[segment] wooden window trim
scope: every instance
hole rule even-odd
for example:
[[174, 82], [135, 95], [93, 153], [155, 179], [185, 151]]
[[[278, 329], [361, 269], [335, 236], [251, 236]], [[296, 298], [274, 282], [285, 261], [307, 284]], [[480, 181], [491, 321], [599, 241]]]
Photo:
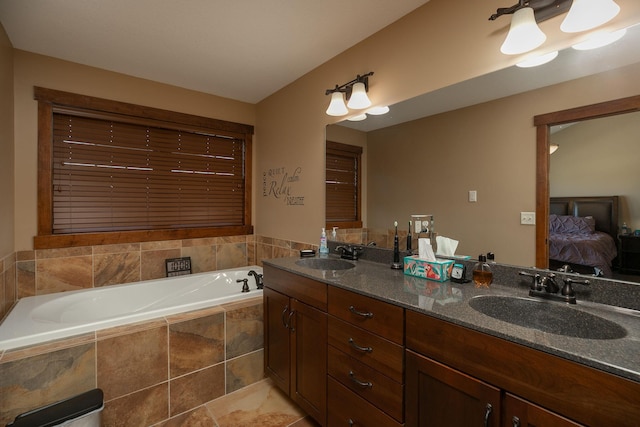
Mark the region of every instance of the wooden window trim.
[[356, 207], [357, 213], [357, 217], [355, 221], [326, 221], [326, 228], [329, 229], [333, 227], [337, 227], [342, 229], [357, 228], [363, 228], [362, 217], [361, 203], [362, 195], [361, 179], [362, 161], [362, 147], [344, 144], [330, 141], [326, 141], [326, 154], [335, 154], [340, 155], [351, 154], [358, 159], [357, 180], [357, 185], [356, 189], [357, 193], [357, 203]]
[[[37, 234], [34, 238], [34, 249], [45, 249], [67, 247], [184, 239], [253, 234], [251, 222], [252, 144], [253, 126], [126, 103], [81, 95], [34, 86], [34, 99], [38, 101], [38, 190], [37, 203], [38, 213]], [[245, 140], [245, 151], [244, 226], [125, 231], [52, 235], [53, 216], [52, 211], [52, 139], [54, 110], [82, 110], [86, 115], [110, 116], [138, 124], [145, 124], [162, 122], [165, 127], [187, 128], [191, 130], [208, 129], [236, 133]]]

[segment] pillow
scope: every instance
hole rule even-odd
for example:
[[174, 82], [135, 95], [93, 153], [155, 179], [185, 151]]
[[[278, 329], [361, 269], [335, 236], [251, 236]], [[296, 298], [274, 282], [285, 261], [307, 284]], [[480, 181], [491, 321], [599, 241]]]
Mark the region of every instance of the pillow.
[[550, 232], [569, 234], [591, 234], [595, 232], [595, 220], [592, 216], [584, 217], [579, 217], [571, 216], [550, 214], [549, 220]]

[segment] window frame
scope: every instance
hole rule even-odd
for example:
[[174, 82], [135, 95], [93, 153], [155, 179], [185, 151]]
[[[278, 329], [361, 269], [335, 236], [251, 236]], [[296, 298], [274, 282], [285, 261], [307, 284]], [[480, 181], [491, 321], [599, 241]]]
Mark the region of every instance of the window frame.
[[[356, 202], [355, 206], [356, 214], [356, 218], [352, 221], [338, 221], [325, 218], [326, 228], [329, 229], [333, 227], [337, 227], [342, 229], [359, 228], [363, 228], [362, 215], [362, 159], [363, 147], [330, 141], [326, 141], [325, 154], [325, 188], [326, 186], [326, 174], [327, 166], [326, 158], [329, 154], [340, 156], [354, 158], [356, 161], [356, 167], [355, 176], [356, 184], [355, 188], [356, 194]], [[329, 195], [325, 189], [325, 216], [326, 212], [327, 199]]]
[[[37, 201], [38, 215], [37, 234], [34, 238], [34, 249], [41, 249], [152, 241], [187, 239], [252, 234], [254, 229], [251, 223], [252, 144], [253, 126], [143, 106], [38, 87], [34, 87], [34, 99], [38, 101], [38, 180]], [[119, 117], [132, 123], [145, 124], [151, 122], [173, 128], [179, 127], [193, 130], [222, 131], [238, 134], [245, 142], [245, 155], [244, 168], [245, 172], [244, 193], [244, 225], [234, 226], [163, 229], [153, 230], [118, 231], [97, 232], [68, 234], [53, 234], [52, 158], [53, 154], [53, 114], [57, 109], [62, 110], [72, 109], [98, 117]]]

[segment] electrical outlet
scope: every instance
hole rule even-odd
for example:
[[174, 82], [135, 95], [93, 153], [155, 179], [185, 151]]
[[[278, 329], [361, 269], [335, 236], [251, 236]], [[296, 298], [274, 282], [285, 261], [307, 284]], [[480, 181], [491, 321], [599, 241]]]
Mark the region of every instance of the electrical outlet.
[[520, 223], [523, 225], [535, 225], [535, 212], [521, 212], [520, 217]]
[[468, 193], [468, 201], [471, 202], [477, 202], [477, 191], [475, 190], [470, 190]]

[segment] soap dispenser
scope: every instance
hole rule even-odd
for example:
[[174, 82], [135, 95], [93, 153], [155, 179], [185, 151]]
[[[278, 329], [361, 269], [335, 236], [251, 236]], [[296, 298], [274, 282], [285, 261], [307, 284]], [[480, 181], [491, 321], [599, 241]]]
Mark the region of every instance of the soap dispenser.
[[488, 288], [492, 282], [493, 276], [491, 269], [486, 259], [486, 255], [479, 255], [478, 260], [473, 269], [472, 276], [475, 287], [478, 288], [484, 287]]
[[325, 228], [322, 228], [321, 236], [320, 241], [320, 245], [319, 250], [320, 254], [325, 254], [323, 255], [329, 254], [329, 250], [327, 244], [327, 238]]

